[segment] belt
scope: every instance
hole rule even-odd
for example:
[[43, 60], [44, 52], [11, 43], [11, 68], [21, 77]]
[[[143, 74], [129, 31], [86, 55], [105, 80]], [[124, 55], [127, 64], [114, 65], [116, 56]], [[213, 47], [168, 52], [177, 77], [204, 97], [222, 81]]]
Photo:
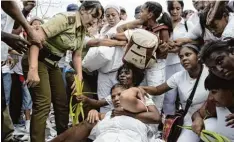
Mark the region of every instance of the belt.
[[38, 57], [39, 61], [40, 61], [51, 67], [58, 67], [58, 62], [62, 57], [59, 56], [52, 53], [47, 47], [43, 47], [39, 52], [39, 59]]

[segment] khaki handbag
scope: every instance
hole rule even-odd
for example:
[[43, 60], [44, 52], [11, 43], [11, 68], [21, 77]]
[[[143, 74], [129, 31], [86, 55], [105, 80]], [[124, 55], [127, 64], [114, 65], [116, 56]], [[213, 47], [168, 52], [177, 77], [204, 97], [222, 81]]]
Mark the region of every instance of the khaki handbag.
[[138, 29], [134, 31], [129, 42], [127, 46], [127, 48], [123, 57], [123, 62], [126, 62], [132, 64], [136, 67], [140, 69], [146, 69], [152, 67], [152, 66], [156, 61], [156, 51], [159, 44], [159, 38], [155, 35], [154, 34], [143, 29]]

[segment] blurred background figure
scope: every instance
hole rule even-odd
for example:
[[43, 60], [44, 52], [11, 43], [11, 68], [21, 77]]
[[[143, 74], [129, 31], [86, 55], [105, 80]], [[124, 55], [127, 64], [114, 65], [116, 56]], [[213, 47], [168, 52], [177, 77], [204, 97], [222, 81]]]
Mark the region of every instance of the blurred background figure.
[[127, 15], [126, 10], [125, 8], [120, 6], [120, 19], [122, 20], [126, 20], [127, 19]]
[[139, 19], [140, 18], [141, 6], [142, 5], [140, 5], [136, 7], [135, 10], [135, 16], [134, 14], [135, 19]]
[[194, 14], [194, 11], [192, 10], [184, 10], [182, 14], [182, 16], [185, 20], [189, 20], [188, 19], [192, 14]]
[[106, 17], [105, 18], [105, 15], [103, 19], [99, 19], [98, 22], [99, 34], [103, 26], [108, 24]]

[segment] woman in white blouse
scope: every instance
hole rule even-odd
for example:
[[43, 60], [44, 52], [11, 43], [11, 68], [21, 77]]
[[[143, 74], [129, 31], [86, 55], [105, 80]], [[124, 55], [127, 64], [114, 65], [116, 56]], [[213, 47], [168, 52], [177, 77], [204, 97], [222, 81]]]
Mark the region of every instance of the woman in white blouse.
[[[182, 13], [183, 11], [184, 5], [183, 1], [179, 0], [175, 0], [177, 1], [167, 1], [168, 11], [171, 17], [173, 26], [173, 32], [170, 37], [170, 39], [174, 41], [175, 40], [179, 38], [184, 38], [186, 35], [188, 31], [188, 23], [185, 23], [185, 21], [182, 17]], [[166, 59], [166, 66], [165, 70], [166, 74], [166, 79], [168, 79], [174, 74], [179, 71], [183, 70], [183, 68], [180, 63], [180, 60], [178, 56], [178, 52], [177, 47], [173, 47], [173, 49], [169, 50], [169, 52]], [[171, 89], [173, 90], [169, 91], [165, 94], [163, 106], [163, 110], [165, 114], [174, 114], [175, 112], [175, 103], [177, 91], [176, 89]]]
[[[108, 54], [113, 54], [112, 56], [112, 60], [110, 61], [104, 66], [97, 71], [99, 71], [98, 78], [98, 92], [97, 90], [99, 100], [104, 98], [110, 95], [110, 89], [113, 85], [117, 83], [116, 76], [118, 68], [123, 65], [122, 58], [124, 54], [124, 48], [112, 47], [110, 47], [109, 50]], [[123, 24], [123, 21], [120, 20], [120, 8], [118, 5], [114, 4], [110, 4], [105, 7], [105, 16], [107, 20], [108, 24], [103, 27], [100, 32], [101, 37], [106, 37], [109, 35], [117, 32], [116, 29], [118, 25]], [[112, 108], [108, 105], [100, 108], [100, 112], [106, 112], [110, 110]]]
[[[195, 83], [200, 71], [202, 70], [202, 73], [195, 93], [192, 104], [189, 109], [187, 114], [184, 119], [184, 125], [187, 126], [192, 125], [191, 115], [196, 111], [203, 105], [207, 98], [209, 93], [204, 87], [204, 81], [208, 74], [209, 73], [207, 68], [198, 62], [198, 54], [199, 50], [196, 46], [189, 44], [185, 44], [187, 45], [182, 46], [179, 52], [180, 61], [185, 70], [178, 72], [170, 77], [166, 82], [156, 87], [152, 87], [146, 86], [148, 87], [142, 87], [146, 92], [150, 94], [155, 96], [160, 95], [172, 89], [178, 89], [180, 101], [181, 105], [182, 103], [182, 108], [185, 109], [186, 102], [193, 89]], [[200, 139], [199, 138], [196, 134], [191, 131], [183, 129], [180, 136], [178, 140], [178, 142], [186, 142], [184, 141], [196, 142]], [[170, 94], [173, 95], [178, 95], [176, 94]]]

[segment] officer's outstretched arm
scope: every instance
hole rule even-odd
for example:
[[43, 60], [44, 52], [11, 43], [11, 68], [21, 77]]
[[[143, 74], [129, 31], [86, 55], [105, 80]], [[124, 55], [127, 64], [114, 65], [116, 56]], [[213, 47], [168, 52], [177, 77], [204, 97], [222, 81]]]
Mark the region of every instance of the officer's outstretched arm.
[[78, 76], [78, 79], [81, 81], [83, 79], [82, 70], [82, 56], [81, 58], [82, 54], [82, 50], [76, 50], [74, 54], [73, 52], [73, 57], [72, 58], [74, 66], [74, 68]]

